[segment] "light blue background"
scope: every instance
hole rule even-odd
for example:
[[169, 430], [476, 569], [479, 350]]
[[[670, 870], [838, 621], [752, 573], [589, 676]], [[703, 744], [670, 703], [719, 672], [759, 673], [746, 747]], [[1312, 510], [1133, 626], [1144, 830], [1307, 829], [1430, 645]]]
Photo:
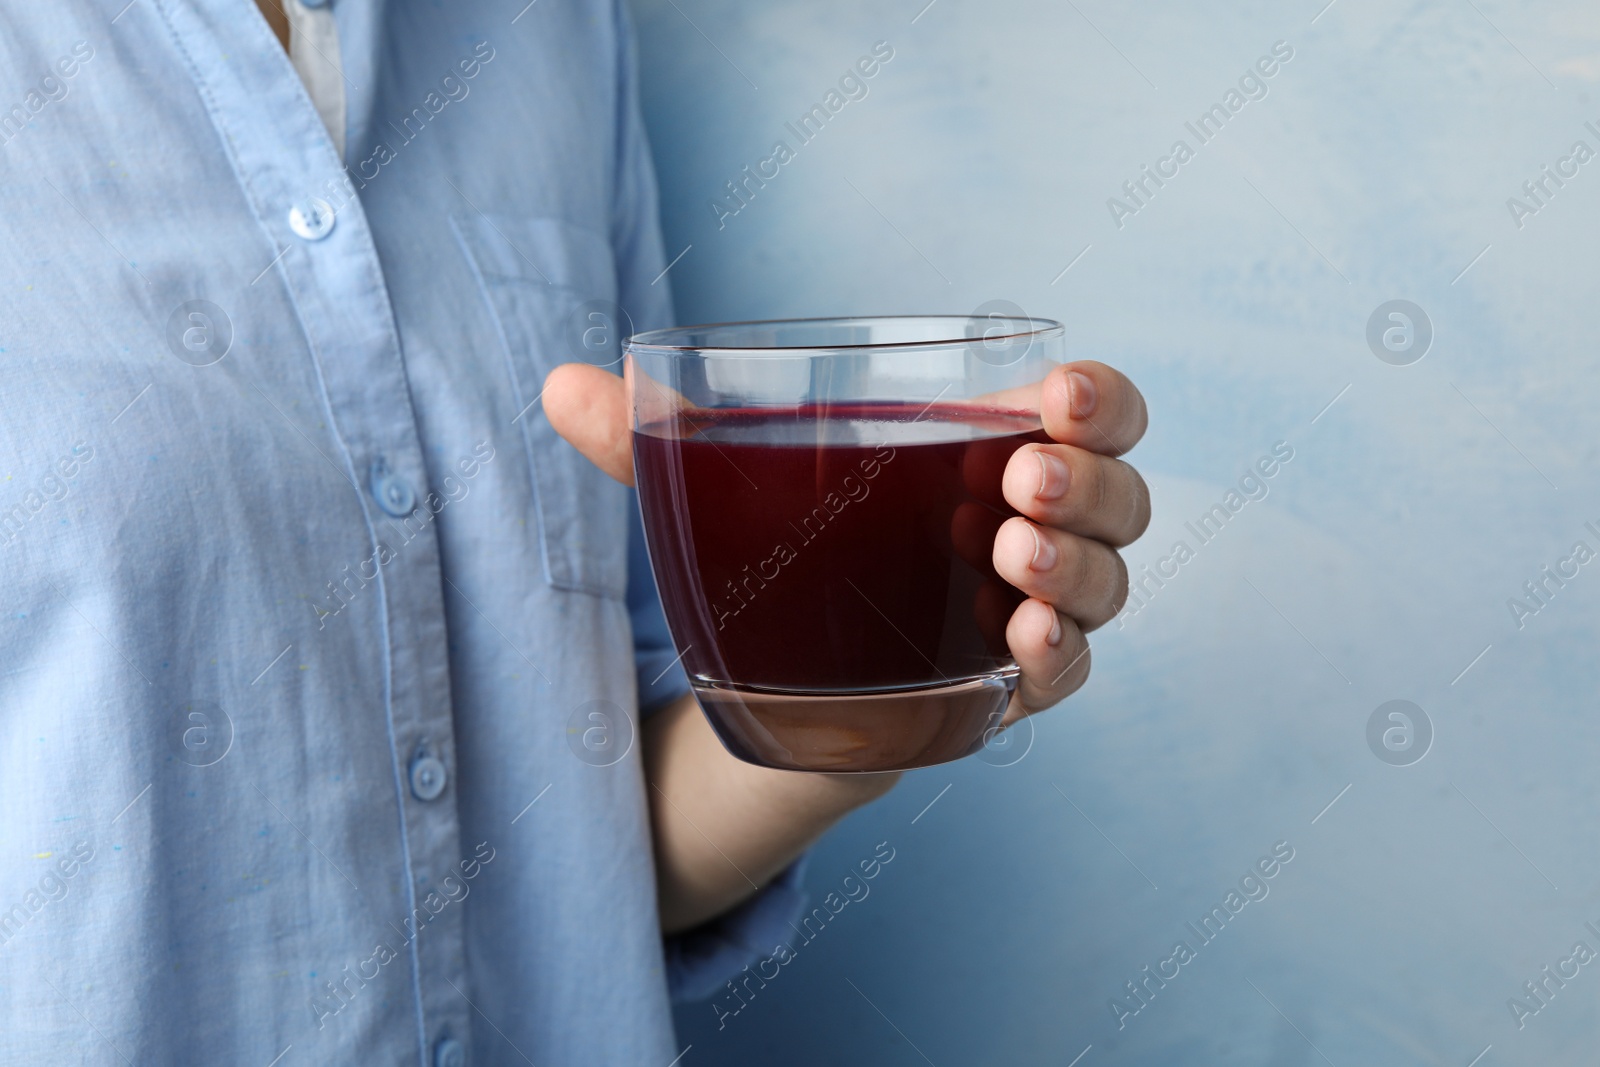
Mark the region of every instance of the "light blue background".
[[[1031, 751], [1007, 768], [976, 759], [909, 774], [889, 798], [849, 818], [816, 849], [807, 884], [819, 898], [885, 839], [896, 860], [724, 1030], [704, 1002], [679, 1011], [685, 1065], [774, 1064], [1133, 1064], [1483, 1064], [1594, 1062], [1600, 1024], [1600, 961], [1585, 967], [1520, 1032], [1506, 1002], [1600, 923], [1595, 642], [1600, 562], [1590, 564], [1519, 630], [1506, 602], [1600, 523], [1595, 335], [1600, 159], [1589, 164], [1519, 230], [1505, 201], [1600, 123], [1600, 9], [1584, 4], [1335, 2], [1216, 5], [1000, 2], [744, 4], [718, 0], [638, 0], [646, 101], [661, 181], [669, 257], [692, 245], [671, 271], [682, 321], [845, 313], [966, 312], [995, 297], [1067, 323], [1073, 355], [1117, 364], [1149, 397], [1152, 428], [1133, 458], [1152, 484], [1155, 519], [1126, 556], [1134, 572], [1160, 558], [1257, 457], [1286, 440], [1295, 458], [1137, 614], [1094, 635], [1095, 672], [1081, 693], [1036, 721]], [[1279, 839], [1296, 858], [1120, 1032], [1107, 1001], [1173, 945]], [[720, 231], [709, 200], [753, 163], [879, 39], [896, 57]], [[1368, 750], [1365, 724], [1377, 705], [1399, 697], [1425, 708], [1437, 736], [1422, 762], [1394, 768]], [[1379, 362], [1364, 340], [1369, 314], [1395, 297], [1422, 305], [1436, 333], [1425, 359], [1404, 368]], [[1184, 129], [1280, 39], [1295, 57], [1204, 147]], [[1119, 230], [1105, 201], [1182, 136], [1197, 156]]]

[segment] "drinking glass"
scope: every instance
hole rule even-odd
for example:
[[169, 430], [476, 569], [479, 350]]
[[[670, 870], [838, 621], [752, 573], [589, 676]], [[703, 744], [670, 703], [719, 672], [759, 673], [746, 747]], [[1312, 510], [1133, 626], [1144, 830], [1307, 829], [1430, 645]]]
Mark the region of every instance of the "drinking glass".
[[1007, 621], [1024, 596], [998, 576], [991, 562], [995, 532], [1014, 512], [1003, 499], [1000, 480], [1010, 455], [1025, 443], [1046, 441], [1039, 415], [1040, 383], [1064, 355], [1064, 329], [1054, 321], [1000, 314], [813, 319], [690, 326], [633, 335], [625, 344], [636, 474], [649, 553], [671, 632], [699, 704], [728, 751], [753, 764], [796, 770], [838, 772], [897, 770], [944, 762], [977, 751], [998, 727], [1019, 672], [1004, 640]]

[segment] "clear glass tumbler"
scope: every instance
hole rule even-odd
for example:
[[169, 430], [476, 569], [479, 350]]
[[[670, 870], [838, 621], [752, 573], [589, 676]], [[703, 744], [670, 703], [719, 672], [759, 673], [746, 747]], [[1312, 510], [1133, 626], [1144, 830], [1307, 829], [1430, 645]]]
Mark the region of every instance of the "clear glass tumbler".
[[1002, 472], [1017, 447], [1046, 440], [1039, 416], [1040, 383], [1064, 354], [1064, 329], [1054, 321], [994, 315], [816, 319], [693, 326], [634, 335], [626, 344], [635, 462], [649, 553], [673, 637], [699, 702], [726, 748], [744, 761], [785, 769], [837, 772], [905, 769], [956, 759], [980, 748], [1003, 714], [1019, 670], [1005, 645], [1006, 623], [1024, 595], [998, 577], [991, 563], [995, 532], [1013, 512], [1001, 495]]

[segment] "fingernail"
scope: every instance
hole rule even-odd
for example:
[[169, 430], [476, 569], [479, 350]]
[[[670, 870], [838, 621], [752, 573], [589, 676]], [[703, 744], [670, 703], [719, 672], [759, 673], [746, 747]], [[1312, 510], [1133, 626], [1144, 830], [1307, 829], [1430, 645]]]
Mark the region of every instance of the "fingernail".
[[1043, 450], [1035, 450], [1041, 469], [1041, 479], [1039, 488], [1036, 492], [1036, 498], [1045, 501], [1057, 499], [1065, 495], [1069, 486], [1070, 470], [1060, 458]]
[[1035, 547], [1033, 557], [1029, 565], [1031, 570], [1044, 571], [1051, 569], [1056, 563], [1058, 552], [1054, 544], [1041, 536], [1037, 527], [1029, 522], [1028, 527], [1034, 539]]
[[1093, 413], [1097, 403], [1097, 391], [1092, 379], [1080, 372], [1073, 371], [1068, 374], [1070, 393], [1070, 405], [1072, 414], [1078, 418], [1089, 418]]
[[1058, 646], [1062, 639], [1062, 629], [1059, 616], [1052, 609], [1052, 627], [1046, 638], [1047, 645], [1054, 647]]

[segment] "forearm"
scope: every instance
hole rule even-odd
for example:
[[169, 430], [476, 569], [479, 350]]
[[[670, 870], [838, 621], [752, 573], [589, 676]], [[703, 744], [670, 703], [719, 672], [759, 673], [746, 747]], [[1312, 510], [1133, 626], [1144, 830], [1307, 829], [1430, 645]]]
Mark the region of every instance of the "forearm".
[[770, 880], [844, 814], [886, 793], [899, 778], [898, 773], [843, 775], [808, 774], [757, 767], [730, 756], [716, 737], [691, 694], [647, 719], [643, 732], [643, 754], [650, 798], [660, 917], [664, 932], [685, 930], [737, 904]]

